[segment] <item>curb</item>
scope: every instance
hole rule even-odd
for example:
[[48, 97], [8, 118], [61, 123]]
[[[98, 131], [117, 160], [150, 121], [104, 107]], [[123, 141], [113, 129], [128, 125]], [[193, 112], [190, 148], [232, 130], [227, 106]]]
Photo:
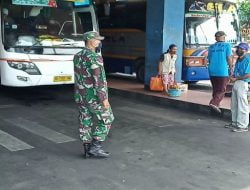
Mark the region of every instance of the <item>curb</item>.
[[124, 97], [129, 99], [133, 99], [138, 101], [150, 103], [157, 105], [160, 105], [164, 107], [169, 107], [188, 111], [192, 111], [192, 112], [201, 114], [206, 115], [223, 118], [224, 119], [231, 119], [231, 112], [230, 110], [221, 108], [222, 112], [221, 114], [214, 113], [208, 105], [194, 104], [196, 103], [187, 102], [176, 99], [165, 98], [156, 96], [148, 95], [136, 92], [127, 91], [118, 89], [110, 88], [109, 87], [109, 92], [113, 95]]

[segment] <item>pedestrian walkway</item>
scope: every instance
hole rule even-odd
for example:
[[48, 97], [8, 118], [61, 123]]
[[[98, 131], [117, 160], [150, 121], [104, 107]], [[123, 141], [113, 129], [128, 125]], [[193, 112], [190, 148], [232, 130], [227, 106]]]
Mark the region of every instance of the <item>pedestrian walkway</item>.
[[31, 121], [27, 119], [19, 117], [20, 118], [10, 119], [2, 119], [6, 122], [11, 124], [16, 127], [23, 129], [32, 133], [36, 135], [41, 136], [53, 142], [58, 143], [64, 143], [74, 141], [76, 140], [72, 138], [58, 132], [50, 129], [42, 125], [37, 122]]
[[20, 139], [17, 135], [16, 133], [22, 131], [26, 131], [31, 135], [38, 136], [51, 142], [54, 143], [58, 144], [71, 142], [76, 141], [76, 139], [44, 126], [43, 125], [38, 123], [22, 117], [16, 118], [1, 118], [0, 116], [0, 120], [2, 124], [2, 126], [7, 126], [7, 125], [14, 130], [8, 131], [0, 130], [0, 148], [1, 146], [12, 152], [26, 150], [35, 148], [35, 145], [31, 145], [26, 142], [25, 143], [26, 139]]
[[[112, 93], [118, 93], [119, 95], [123, 95], [127, 97], [131, 96], [143, 100], [155, 100], [159, 103], [163, 105], [165, 104], [180, 108], [198, 111], [209, 113], [210, 112], [210, 108], [208, 105], [212, 95], [212, 90], [211, 88], [204, 90], [198, 88], [200, 87], [193, 88], [189, 88], [188, 92], [183, 92], [180, 97], [170, 97], [162, 92], [155, 92], [149, 91], [144, 89], [144, 85], [136, 82], [135, 80], [131, 80], [122, 78], [112, 77], [108, 77], [108, 85]], [[221, 107], [226, 117], [230, 117], [230, 97], [225, 97], [221, 103]]]
[[30, 149], [34, 148], [34, 147], [26, 143], [11, 135], [1, 130], [0, 131], [0, 145], [11, 151], [16, 151]]

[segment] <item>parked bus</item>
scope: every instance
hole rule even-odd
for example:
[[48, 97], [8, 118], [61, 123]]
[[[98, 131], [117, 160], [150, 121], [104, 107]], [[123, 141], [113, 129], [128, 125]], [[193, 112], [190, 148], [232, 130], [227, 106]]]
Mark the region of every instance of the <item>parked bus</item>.
[[79, 2], [66, 1], [62, 0], [58, 1], [52, 0], [1, 0], [0, 7], [1, 15], [0, 19], [1, 23], [0, 28], [0, 73], [1, 85], [18, 87], [29, 86], [67, 84], [74, 83], [73, 59], [73, 55], [81, 50], [84, 45], [82, 38], [83, 33], [92, 30], [98, 31], [98, 27], [94, 9], [89, 0], [82, 0]]
[[[102, 53], [104, 58], [105, 67], [107, 72], [114, 72], [127, 73], [131, 74], [135, 72], [139, 81], [144, 81], [145, 47], [146, 13], [146, 0], [120, 1], [116, 1], [114, 0], [104, 4], [97, 3], [97, 9], [101, 35], [106, 36]], [[201, 80], [205, 80], [209, 79], [206, 55], [207, 57], [207, 47], [215, 42], [214, 33], [219, 30], [223, 30], [227, 35], [226, 40], [234, 45], [240, 40], [239, 24], [235, 0], [185, 0], [185, 22], [183, 36], [184, 36], [183, 53], [182, 80], [188, 82], [195, 82]]]

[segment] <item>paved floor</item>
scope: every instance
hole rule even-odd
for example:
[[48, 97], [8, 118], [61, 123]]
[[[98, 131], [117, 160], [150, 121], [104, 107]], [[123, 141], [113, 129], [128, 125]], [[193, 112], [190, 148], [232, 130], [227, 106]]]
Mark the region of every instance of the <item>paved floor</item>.
[[168, 108], [148, 102], [140, 101], [122, 97], [111, 94], [111, 102], [116, 119], [109, 137], [105, 144], [106, 149], [112, 152], [111, 158], [103, 160], [97, 159], [90, 159], [84, 160], [81, 153], [81, 144], [78, 139], [77, 128], [77, 109], [72, 99], [72, 86], [44, 88], [26, 90], [11, 90], [1, 89], [0, 100], [0, 190], [95, 190], [213, 190], [250, 190], [250, 153], [249, 149], [250, 139], [250, 133], [233, 133], [222, 127], [227, 121], [204, 115], [200, 115], [181, 110]]
[[[164, 93], [160, 92], [156, 92], [146, 91], [143, 84], [136, 82], [135, 78], [127, 76], [120, 77], [122, 76], [118, 75], [110, 75], [112, 76], [108, 78], [108, 83], [110, 88], [114, 89], [118, 89], [118, 90], [141, 94], [155, 97], [159, 97], [167, 99], [172, 99], [177, 100], [181, 102], [191, 103], [196, 104], [208, 106], [209, 102], [210, 101], [212, 96], [211, 92], [212, 92], [211, 86], [209, 81], [202, 81], [197, 85], [189, 85], [189, 90], [186, 92], [182, 93], [180, 97], [175, 97], [175, 98], [167, 96]], [[228, 110], [230, 110], [230, 97], [226, 97], [222, 100], [221, 104], [221, 108]]]

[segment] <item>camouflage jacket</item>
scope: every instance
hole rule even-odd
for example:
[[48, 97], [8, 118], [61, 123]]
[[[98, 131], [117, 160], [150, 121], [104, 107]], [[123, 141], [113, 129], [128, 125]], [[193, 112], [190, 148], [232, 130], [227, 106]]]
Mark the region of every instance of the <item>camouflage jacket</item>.
[[96, 99], [100, 102], [108, 98], [107, 85], [106, 77], [103, 64], [103, 60], [102, 56], [86, 48], [82, 48], [84, 49], [78, 53], [74, 56], [74, 62], [75, 84], [75, 100], [78, 104], [84, 101], [90, 102], [94, 99]]

